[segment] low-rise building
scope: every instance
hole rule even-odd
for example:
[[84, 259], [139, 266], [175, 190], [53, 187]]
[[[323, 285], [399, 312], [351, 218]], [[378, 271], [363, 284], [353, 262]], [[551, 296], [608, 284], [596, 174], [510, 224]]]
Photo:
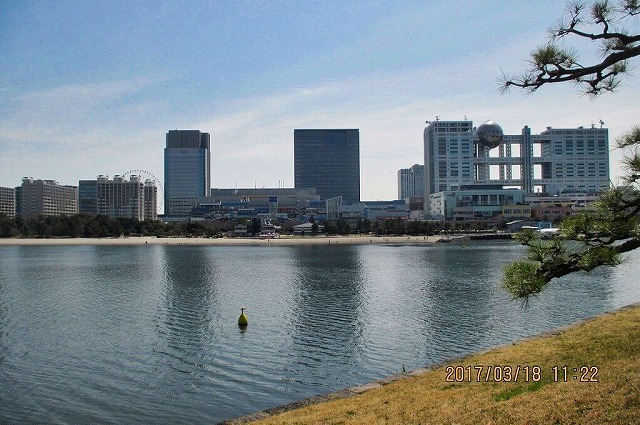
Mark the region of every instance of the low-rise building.
[[430, 205], [431, 218], [438, 220], [479, 221], [487, 221], [503, 213], [503, 207], [510, 206], [524, 205], [524, 199], [525, 191], [518, 189], [478, 189], [474, 190], [443, 191], [432, 194], [429, 199]]
[[409, 211], [411, 220], [422, 220], [424, 217], [424, 196], [414, 196], [403, 199], [408, 206]]
[[[293, 227], [293, 231], [294, 235], [306, 236], [310, 236], [314, 234], [314, 223], [306, 222], [308, 223], [304, 223], [294, 226]], [[315, 233], [319, 234], [320, 233], [324, 233], [324, 226], [316, 223], [317, 227]]]
[[529, 195], [525, 196], [525, 203], [532, 206], [534, 208], [544, 206], [573, 206], [582, 207], [587, 206], [598, 200], [600, 194], [596, 193], [564, 193], [556, 196], [540, 195]]
[[380, 221], [388, 219], [399, 218], [404, 220], [408, 220], [410, 215], [408, 206], [404, 200], [395, 200], [391, 201], [367, 201], [346, 205], [340, 205], [337, 210], [338, 218], [346, 219], [351, 225], [355, 225], [360, 220]]
[[517, 204], [515, 205], [503, 205], [501, 209], [501, 219], [508, 222], [515, 220], [525, 220], [531, 218], [532, 214], [532, 208], [528, 205]]
[[562, 218], [568, 217], [574, 213], [574, 207], [566, 205], [564, 206], [549, 205], [547, 206], [539, 206], [532, 209], [532, 213], [533, 217], [540, 220], [551, 221], [556, 221]]
[[213, 188], [208, 196], [199, 198], [192, 214], [209, 218], [233, 218], [237, 216], [246, 217], [254, 217], [267, 215], [272, 218], [291, 218], [303, 215], [312, 203], [321, 201], [314, 188], [295, 188], [225, 189]]
[[398, 218], [405, 220], [408, 220], [410, 215], [408, 207], [404, 200], [396, 200], [392, 201], [366, 201], [362, 203], [365, 205], [364, 209], [363, 218], [372, 221], [379, 221]]

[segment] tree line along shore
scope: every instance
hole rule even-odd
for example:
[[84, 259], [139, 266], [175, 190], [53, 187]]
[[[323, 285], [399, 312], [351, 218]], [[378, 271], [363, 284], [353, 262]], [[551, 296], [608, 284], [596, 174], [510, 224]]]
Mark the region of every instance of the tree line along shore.
[[[232, 233], [237, 223], [246, 225], [250, 236], [260, 234], [260, 221], [241, 218], [235, 221], [225, 220], [186, 222], [141, 221], [131, 218], [111, 218], [105, 215], [88, 215], [82, 214], [63, 216], [49, 216], [32, 219], [12, 218], [0, 213], [0, 238], [116, 238], [125, 236], [172, 237], [196, 237], [219, 238]], [[486, 223], [454, 223], [446, 222], [406, 221], [399, 219], [380, 221], [360, 220], [353, 225], [344, 219], [340, 219], [336, 222], [326, 221], [321, 223], [325, 235], [361, 235], [368, 234], [382, 236], [400, 235], [431, 236], [446, 232], [464, 232], [489, 230]], [[294, 226], [301, 222], [292, 220], [284, 220], [275, 223], [280, 229], [282, 235], [292, 235]]]

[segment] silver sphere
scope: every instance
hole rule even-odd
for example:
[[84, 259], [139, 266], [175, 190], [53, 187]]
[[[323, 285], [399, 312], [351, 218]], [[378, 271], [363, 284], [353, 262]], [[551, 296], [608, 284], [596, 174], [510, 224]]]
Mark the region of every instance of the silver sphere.
[[490, 149], [492, 149], [500, 145], [503, 139], [504, 134], [502, 128], [497, 123], [490, 121], [486, 121], [479, 125], [476, 130], [476, 138], [477, 142]]

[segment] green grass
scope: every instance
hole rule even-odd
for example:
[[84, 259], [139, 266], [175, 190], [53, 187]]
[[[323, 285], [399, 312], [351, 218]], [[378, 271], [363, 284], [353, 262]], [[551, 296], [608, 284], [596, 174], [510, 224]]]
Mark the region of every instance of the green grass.
[[[523, 373], [509, 382], [484, 382], [484, 378], [478, 381], [447, 382], [447, 364], [417, 376], [410, 376], [356, 396], [329, 401], [282, 413], [256, 422], [256, 424], [433, 424], [583, 424], [640, 424], [640, 305], [601, 316], [552, 335], [527, 340], [454, 361], [451, 365], [473, 368], [482, 365], [540, 368], [541, 376], [534, 380], [531, 375], [526, 382]], [[598, 367], [597, 382], [581, 382], [574, 378], [573, 368], [584, 367]], [[570, 372], [567, 381], [554, 379], [552, 368], [566, 366]]]

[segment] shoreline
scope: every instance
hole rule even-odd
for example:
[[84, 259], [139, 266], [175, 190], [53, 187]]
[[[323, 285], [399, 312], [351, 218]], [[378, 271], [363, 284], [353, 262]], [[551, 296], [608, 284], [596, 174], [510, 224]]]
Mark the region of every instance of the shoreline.
[[389, 236], [352, 235], [348, 236], [284, 236], [277, 238], [264, 238], [245, 237], [227, 238], [177, 237], [130, 237], [108, 238], [0, 238], [0, 246], [109, 246], [173, 245], [212, 246], [273, 246], [312, 245], [350, 245], [383, 244], [419, 245], [436, 243], [447, 238], [439, 235], [429, 236]]
[[[336, 421], [334, 416], [340, 416], [332, 409], [327, 410], [332, 414], [321, 413], [314, 416], [313, 409], [321, 409], [325, 406], [339, 406], [342, 410], [346, 404], [348, 409], [360, 404], [357, 400], [365, 401], [379, 397], [380, 392], [393, 386], [397, 388], [409, 388], [410, 393], [416, 392], [416, 379], [431, 381], [428, 387], [434, 387], [434, 381], [443, 388], [436, 388], [440, 396], [464, 398], [459, 395], [451, 395], [441, 392], [457, 386], [461, 387], [467, 384], [454, 384], [441, 386], [446, 366], [454, 364], [459, 365], [475, 361], [475, 364], [483, 364], [482, 360], [502, 359], [506, 353], [507, 358], [512, 359], [511, 352], [520, 348], [543, 344], [555, 344], [567, 334], [575, 334], [583, 332], [585, 328], [590, 326], [599, 329], [597, 323], [618, 317], [625, 314], [638, 314], [640, 310], [640, 303], [633, 303], [597, 314], [597, 315], [578, 320], [567, 325], [545, 331], [541, 333], [460, 356], [455, 356], [421, 368], [393, 375], [371, 382], [304, 399], [284, 405], [274, 407], [222, 421], [217, 425], [242, 425], [252, 423], [289, 423], [293, 417], [298, 424], [317, 423], [320, 416], [322, 423], [345, 423]], [[372, 416], [358, 420], [356, 410], [347, 411], [348, 423], [371, 423]], [[476, 423], [477, 421], [464, 420], [459, 416], [455, 416], [455, 423]], [[527, 422], [538, 423], [540, 419], [527, 415]], [[504, 420], [495, 423], [514, 423], [508, 417]], [[604, 376], [612, 373], [603, 369], [601, 374]], [[551, 380], [553, 384], [560, 384], [563, 380]], [[564, 385], [577, 384], [569, 379]], [[445, 399], [446, 403], [454, 404], [452, 399]], [[404, 409], [400, 406], [402, 410], [412, 411], [411, 406]], [[537, 391], [533, 384], [529, 391]], [[476, 385], [482, 385], [481, 380], [477, 380]], [[463, 402], [463, 409], [468, 409], [467, 405]], [[399, 404], [410, 403], [412, 401], [403, 401]], [[382, 397], [386, 400], [390, 393]], [[503, 413], [506, 406], [499, 409]], [[506, 379], [502, 385], [508, 385]], [[528, 363], [536, 364], [534, 360]], [[588, 346], [586, 351], [591, 351]]]

